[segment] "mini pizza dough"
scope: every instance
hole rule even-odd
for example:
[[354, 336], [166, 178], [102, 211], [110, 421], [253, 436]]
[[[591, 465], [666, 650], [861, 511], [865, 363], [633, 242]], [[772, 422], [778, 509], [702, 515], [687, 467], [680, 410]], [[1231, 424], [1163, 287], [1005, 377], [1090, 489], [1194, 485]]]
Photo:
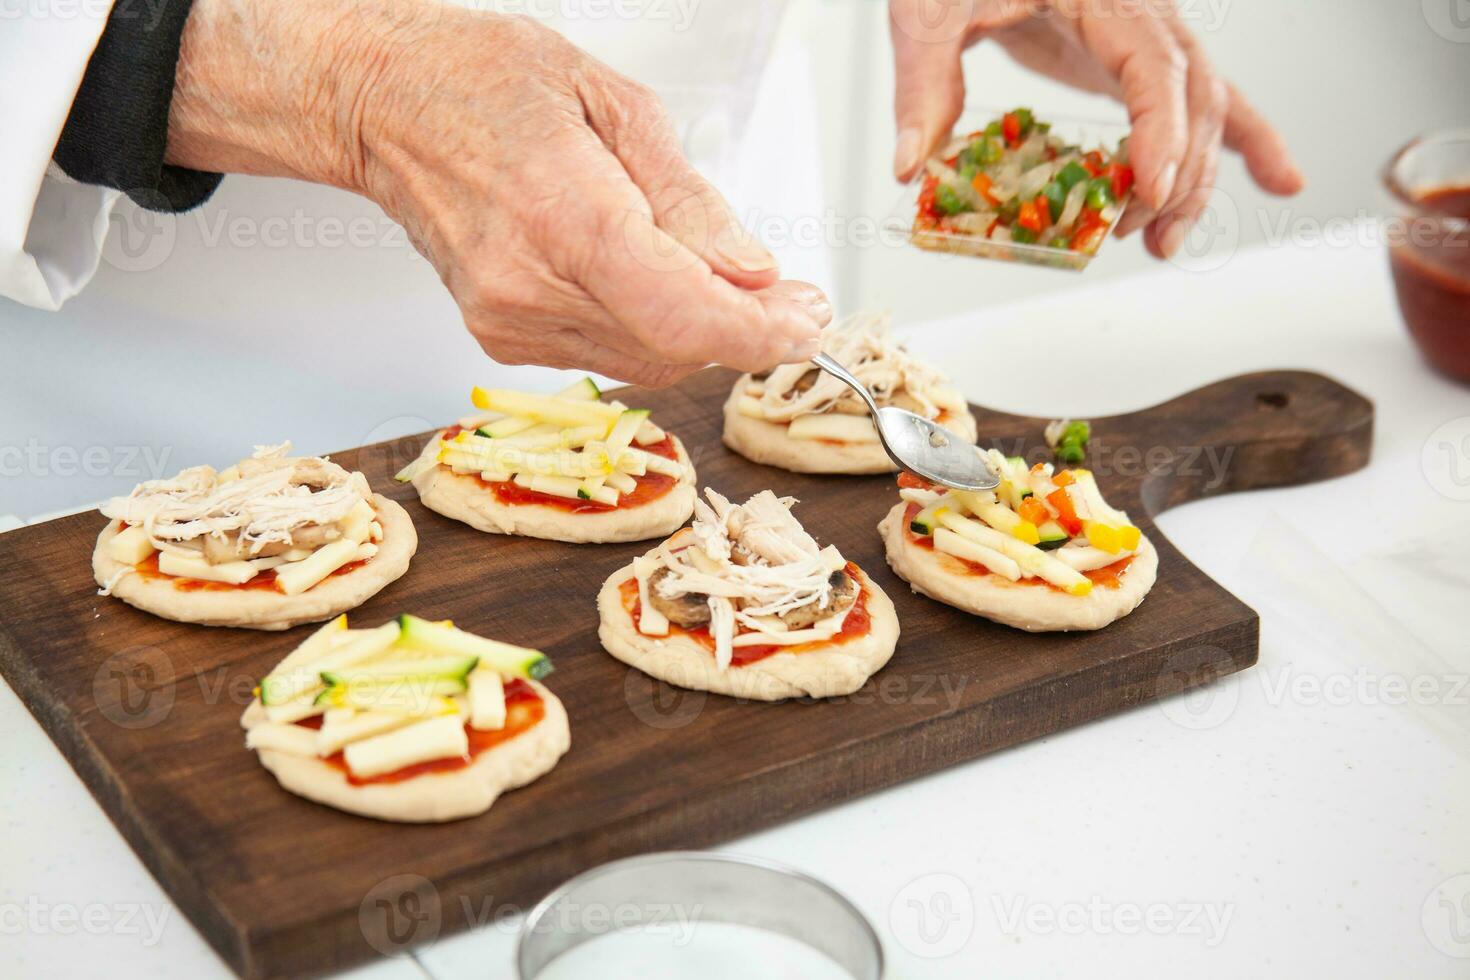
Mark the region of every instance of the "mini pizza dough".
[[[478, 754], [468, 766], [454, 771], [418, 775], [398, 782], [352, 784], [343, 770], [321, 760], [270, 749], [256, 751], [263, 766], [274, 775], [284, 789], [315, 802], [367, 817], [398, 822], [445, 822], [485, 813], [503, 792], [525, 786], [551, 770], [571, 746], [567, 714], [560, 700], [539, 682], [528, 681], [545, 703], [545, 716], [531, 728]], [[240, 721], [246, 731], [267, 720], [265, 708], [256, 700], [247, 708]]]
[[120, 532], [118, 521], [110, 521], [99, 536], [93, 557], [94, 578], [102, 588], [113, 582], [110, 594], [133, 606], [163, 618], [204, 625], [281, 631], [303, 623], [325, 620], [357, 607], [405, 573], [417, 548], [417, 535], [407, 512], [397, 503], [376, 493], [370, 499], [384, 533], [376, 555], [360, 567], [344, 574], [334, 574], [302, 593], [290, 597], [272, 590], [242, 588], [181, 591], [170, 578], [155, 578], [131, 572], [119, 575], [127, 567], [111, 558], [106, 545]]
[[905, 514], [908, 505], [900, 500], [878, 525], [890, 566], [915, 592], [1000, 623], [1033, 632], [1101, 629], [1133, 611], [1141, 603], [1157, 579], [1158, 555], [1150, 541], [1144, 536], [1118, 587], [1095, 586], [1086, 596], [1069, 595], [1040, 584], [1025, 584], [994, 575], [976, 575], [954, 569], [955, 559], [937, 550], [915, 546], [906, 532]]
[[[485, 532], [532, 537], [574, 543], [612, 543], [642, 540], [669, 535], [691, 517], [696, 492], [694, 467], [681, 441], [673, 436], [678, 459], [684, 471], [670, 492], [645, 504], [576, 514], [557, 507], [537, 504], [504, 504], [473, 474], [458, 474], [442, 464], [425, 467], [412, 481], [424, 505], [431, 510]], [[442, 430], [428, 442], [420, 458], [437, 454]]]
[[794, 653], [779, 652], [747, 665], [720, 670], [711, 651], [696, 641], [682, 636], [654, 637], [640, 634], [622, 603], [621, 584], [635, 576], [631, 563], [613, 574], [604, 584], [598, 596], [600, 642], [613, 657], [647, 674], [676, 686], [754, 700], [772, 701], [804, 696], [819, 698], [846, 695], [856, 691], [891, 659], [899, 633], [899, 621], [890, 598], [860, 569], [858, 582], [866, 591], [871, 627], [865, 635], [831, 645], [826, 649]]
[[[894, 472], [898, 469], [879, 443], [839, 443], [789, 438], [787, 425], [754, 418], [740, 413], [738, 407], [741, 395], [752, 379], [748, 373], [738, 380], [724, 406], [723, 441], [728, 447], [751, 461], [795, 472], [856, 475]], [[968, 411], [959, 416], [946, 415], [938, 422], [973, 444], [977, 437], [977, 422]]]

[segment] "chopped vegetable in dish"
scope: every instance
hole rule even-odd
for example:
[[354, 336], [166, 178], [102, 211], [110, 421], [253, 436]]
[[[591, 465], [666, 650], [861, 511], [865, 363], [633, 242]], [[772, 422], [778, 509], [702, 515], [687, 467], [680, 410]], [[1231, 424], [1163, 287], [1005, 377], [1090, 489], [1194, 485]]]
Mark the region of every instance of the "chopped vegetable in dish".
[[1062, 419], [1047, 424], [1044, 434], [1047, 443], [1058, 458], [1064, 462], [1075, 464], [1084, 461], [1087, 446], [1091, 433], [1090, 425], [1087, 421]]
[[928, 160], [921, 185], [914, 231], [944, 233], [1019, 244], [1030, 244], [1091, 255], [1116, 221], [1134, 182], [1126, 138], [1111, 156], [1101, 148], [1085, 150], [1051, 134], [1051, 124], [1037, 120], [1029, 109], [1019, 108], [990, 123], [986, 128], [952, 140], [937, 157]]

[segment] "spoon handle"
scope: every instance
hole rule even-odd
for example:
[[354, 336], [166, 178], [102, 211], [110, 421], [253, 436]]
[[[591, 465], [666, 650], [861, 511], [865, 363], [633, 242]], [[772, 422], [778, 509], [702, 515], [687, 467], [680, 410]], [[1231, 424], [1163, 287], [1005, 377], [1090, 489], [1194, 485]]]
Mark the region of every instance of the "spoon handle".
[[811, 361], [822, 370], [842, 381], [856, 391], [867, 405], [874, 418], [876, 424], [879, 408], [866, 386], [841, 364], [822, 351], [812, 357]]

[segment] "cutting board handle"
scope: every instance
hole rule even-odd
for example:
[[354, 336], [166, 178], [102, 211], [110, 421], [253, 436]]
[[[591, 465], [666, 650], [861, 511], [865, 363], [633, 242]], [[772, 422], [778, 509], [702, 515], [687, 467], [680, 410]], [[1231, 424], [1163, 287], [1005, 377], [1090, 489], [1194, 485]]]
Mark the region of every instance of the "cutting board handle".
[[1238, 376], [1200, 388], [1167, 402], [1097, 426], [1104, 447], [1111, 428], [1136, 444], [1130, 456], [1139, 456], [1139, 496], [1146, 511], [1152, 515], [1186, 502], [1227, 493], [1308, 483], [1344, 475], [1366, 466], [1371, 450], [1374, 409], [1370, 400], [1326, 376], [1306, 371], [1269, 371]]

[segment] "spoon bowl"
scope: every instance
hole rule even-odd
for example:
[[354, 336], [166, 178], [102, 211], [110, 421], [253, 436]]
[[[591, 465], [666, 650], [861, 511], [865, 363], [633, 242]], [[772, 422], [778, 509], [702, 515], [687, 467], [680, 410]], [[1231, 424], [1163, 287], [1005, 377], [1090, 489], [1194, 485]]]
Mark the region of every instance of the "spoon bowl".
[[955, 489], [977, 491], [992, 490], [999, 486], [1000, 481], [978, 448], [959, 435], [919, 415], [893, 406], [879, 407], [866, 386], [842, 365], [823, 352], [811, 359], [816, 366], [847, 384], [857, 392], [869, 409], [882, 446], [891, 459], [902, 468], [932, 482]]

